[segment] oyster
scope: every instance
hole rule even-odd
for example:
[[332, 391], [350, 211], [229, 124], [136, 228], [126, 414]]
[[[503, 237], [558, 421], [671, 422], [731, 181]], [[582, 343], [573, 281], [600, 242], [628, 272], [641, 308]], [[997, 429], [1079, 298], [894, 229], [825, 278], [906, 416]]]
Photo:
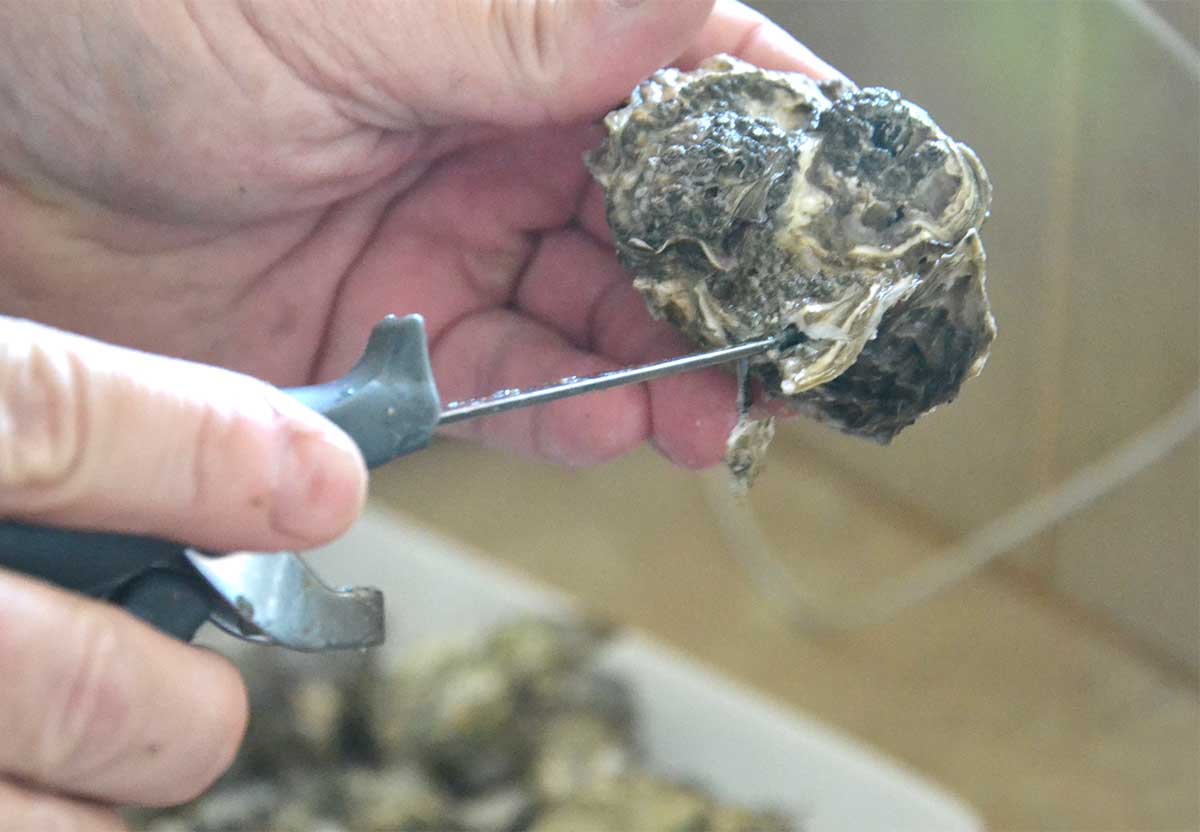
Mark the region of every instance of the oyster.
[[304, 656], [264, 648], [239, 655], [251, 692], [252, 721], [238, 762], [209, 793], [184, 806], [165, 810], [125, 810], [130, 828], [156, 832], [229, 832], [266, 829], [312, 832], [358, 832], [375, 829], [450, 832], [509, 832], [568, 829], [740, 832], [785, 832], [795, 825], [773, 813], [721, 805], [695, 788], [672, 783], [654, 774], [636, 744], [634, 697], [624, 681], [594, 665], [613, 628], [588, 618], [512, 620], [483, 639], [437, 641], [410, 651], [402, 665], [387, 673], [367, 654]]
[[[666, 68], [639, 85], [626, 106], [606, 116], [607, 140], [586, 161], [605, 192], [608, 219], [620, 258], [655, 316], [665, 318], [701, 347], [715, 347], [773, 335], [782, 336], [779, 347], [751, 361], [750, 370], [768, 394], [843, 430], [885, 443], [927, 411], [954, 398], [961, 384], [981, 370], [996, 331], [984, 289], [984, 252], [977, 231], [988, 214], [991, 184], [973, 151], [945, 134], [922, 110], [886, 88], [859, 88], [846, 81], [817, 82], [801, 74], [768, 71], [720, 54], [690, 73]], [[744, 470], [754, 467], [746, 448], [764, 446], [762, 430], [730, 443], [731, 455]]]

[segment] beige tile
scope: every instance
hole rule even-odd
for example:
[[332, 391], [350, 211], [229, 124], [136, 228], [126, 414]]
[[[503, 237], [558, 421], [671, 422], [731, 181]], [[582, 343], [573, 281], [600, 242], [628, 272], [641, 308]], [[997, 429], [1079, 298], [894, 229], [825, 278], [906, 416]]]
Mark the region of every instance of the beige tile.
[[891, 85], [925, 108], [950, 133], [976, 148], [996, 185], [992, 214], [982, 232], [988, 255], [988, 287], [1000, 333], [982, 377], [968, 383], [957, 401], [922, 419], [885, 449], [805, 423], [791, 427], [807, 444], [818, 447], [860, 475], [886, 486], [897, 499], [918, 506], [953, 528], [965, 530], [994, 516], [1029, 493], [1041, 472], [1050, 429], [1045, 428], [1047, 375], [1056, 365], [1051, 355], [1061, 339], [1054, 327], [1062, 310], [1049, 301], [1060, 294], [1059, 278], [1047, 268], [1062, 262], [1060, 207], [1069, 197], [1050, 187], [1065, 177], [1059, 151], [1074, 119], [1063, 114], [1063, 100], [1070, 92], [1059, 80], [1074, 54], [1062, 46], [1080, 11], [1057, 3], [796, 3], [784, 0], [757, 4], [861, 83]]
[[1177, 31], [1195, 48], [1200, 49], [1200, 4], [1194, 0], [1148, 0], [1147, 5]]
[[1054, 582], [1061, 590], [1112, 616], [1119, 624], [1200, 675], [1200, 442], [1194, 439], [1176, 450], [1170, 459], [1155, 466], [1090, 509], [1064, 523], [1058, 537]]
[[[1177, 62], [1113, 3], [1005, 3], [801, 4], [786, 1], [758, 4], [860, 81], [894, 84], [980, 152], [997, 188], [992, 217], [983, 231], [989, 254], [989, 285], [1000, 333], [985, 374], [965, 387], [960, 400], [921, 421], [886, 450], [829, 433], [822, 426], [803, 424], [788, 428], [806, 443], [953, 529], [967, 531], [1052, 484], [1153, 420], [1200, 382], [1200, 90]], [[1127, 502], [1148, 509], [1136, 513], [1112, 508], [1063, 532], [1052, 528], [1019, 552], [1021, 563], [1094, 608], [1107, 612], [1154, 646], [1195, 665], [1200, 586], [1196, 581], [1194, 475], [1177, 465], [1173, 481], [1159, 473], [1127, 493]], [[1170, 10], [1184, 22], [1200, 8]], [[1121, 533], [1106, 533], [1119, 517]]]
[[1068, 351], [1061, 371], [1062, 419], [1057, 465], [1065, 471], [1080, 465], [1162, 413], [1200, 383], [1200, 81], [1185, 74], [1141, 32], [1117, 25], [1120, 16], [1086, 15], [1084, 73], [1090, 81], [1080, 101], [1079, 141], [1087, 150], [1078, 154], [1069, 217], [1071, 258], [1061, 277], [1068, 282], [1072, 313], [1066, 319]]
[[[580, 597], [588, 606], [651, 632], [722, 671], [854, 734], [953, 788], [982, 809], [996, 829], [1190, 829], [1200, 825], [1195, 785], [1200, 774], [1200, 696], [1193, 682], [1174, 677], [1081, 617], [1001, 575], [988, 574], [882, 626], [854, 633], [819, 636], [798, 633], [753, 591], [727, 551], [696, 479], [646, 453], [594, 470], [570, 472], [454, 443], [447, 443], [379, 471], [373, 486], [376, 497], [502, 561]], [[797, 579], [828, 598], [865, 589], [936, 552], [945, 536], [798, 446], [782, 446], [752, 497], [767, 534]]]
[[[1082, 73], [1087, 80], [1076, 103], [1078, 132], [1068, 202], [1061, 214], [1068, 260], [1056, 273], [1066, 287], [1070, 311], [1059, 324], [1066, 349], [1057, 356], [1056, 437], [1042, 448], [1044, 482], [1053, 481], [1095, 458], [1160, 415], [1200, 382], [1200, 82], [1185, 73], [1141, 31], [1121, 24], [1120, 15], [1095, 12], [1078, 16], [1084, 27]], [[1192, 445], [1169, 465], [1161, 465], [1097, 508], [1069, 521], [1053, 540], [1053, 577], [1057, 588], [1113, 616], [1132, 632], [1200, 672], [1200, 497], [1197, 493], [1197, 458]]]

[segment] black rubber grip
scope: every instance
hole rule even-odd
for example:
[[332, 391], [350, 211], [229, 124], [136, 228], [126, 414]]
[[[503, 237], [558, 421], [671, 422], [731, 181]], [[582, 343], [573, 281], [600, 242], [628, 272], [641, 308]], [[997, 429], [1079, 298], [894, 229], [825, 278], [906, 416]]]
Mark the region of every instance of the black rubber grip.
[[183, 640], [190, 640], [210, 613], [211, 594], [206, 584], [184, 557], [182, 545], [159, 539], [127, 535], [77, 531], [21, 524], [0, 524], [0, 566], [27, 574], [89, 596], [118, 603], [146, 622]]
[[[22, 572], [74, 591], [117, 603], [163, 631], [189, 641], [215, 605], [222, 603], [185, 558], [183, 545], [149, 537], [68, 530], [20, 524], [0, 524], [0, 567]], [[402, 319], [390, 315], [374, 328], [362, 357], [346, 376], [325, 384], [287, 390], [289, 395], [322, 414], [346, 431], [359, 447], [371, 468], [428, 446], [440, 416], [440, 404], [429, 361], [423, 318], [412, 314]]]

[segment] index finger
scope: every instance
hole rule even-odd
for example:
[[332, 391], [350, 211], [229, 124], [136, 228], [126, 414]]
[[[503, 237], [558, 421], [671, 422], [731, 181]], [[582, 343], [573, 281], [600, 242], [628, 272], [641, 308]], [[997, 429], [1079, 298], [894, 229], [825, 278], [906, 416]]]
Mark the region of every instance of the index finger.
[[716, 53], [727, 53], [763, 68], [776, 70], [802, 72], [818, 80], [837, 79], [846, 77], [764, 15], [747, 7], [737, 0], [717, 0], [713, 10], [695, 41], [677, 62], [681, 67], [690, 68]]

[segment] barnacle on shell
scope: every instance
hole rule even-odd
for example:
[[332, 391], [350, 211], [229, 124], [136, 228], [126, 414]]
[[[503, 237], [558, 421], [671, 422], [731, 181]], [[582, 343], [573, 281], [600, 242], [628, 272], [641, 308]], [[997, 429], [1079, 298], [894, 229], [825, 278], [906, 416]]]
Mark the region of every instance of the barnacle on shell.
[[[991, 184], [973, 151], [945, 134], [924, 111], [887, 89], [857, 87], [845, 80], [819, 83], [803, 75], [763, 70], [721, 54], [691, 72], [663, 69], [637, 87], [626, 106], [606, 116], [607, 139], [586, 161], [605, 191], [608, 217], [620, 259], [655, 315], [667, 319], [700, 346], [713, 347], [787, 333], [779, 348], [752, 360], [749, 372], [761, 379], [768, 394], [846, 431], [886, 443], [922, 414], [953, 398], [964, 381], [981, 370], [995, 331], [984, 288], [984, 254], [977, 230], [988, 214]], [[744, 423], [730, 449], [746, 468]]]

